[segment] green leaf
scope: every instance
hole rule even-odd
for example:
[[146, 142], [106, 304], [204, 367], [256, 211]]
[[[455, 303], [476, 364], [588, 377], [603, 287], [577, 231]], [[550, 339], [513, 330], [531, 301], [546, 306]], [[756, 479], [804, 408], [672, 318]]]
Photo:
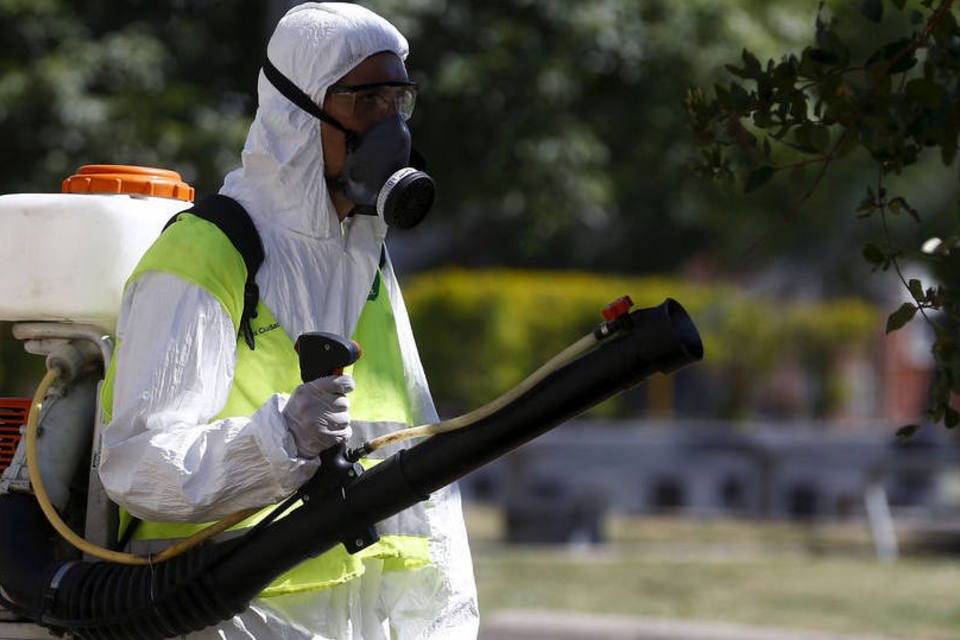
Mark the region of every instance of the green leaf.
[[774, 123], [768, 111], [762, 110], [758, 110], [754, 112], [753, 121], [756, 126], [760, 128], [767, 128], [772, 127]]
[[896, 435], [898, 439], [902, 442], [904, 442], [911, 438], [917, 432], [920, 430], [920, 426], [915, 424], [909, 424], [911, 425], [906, 425], [900, 428], [896, 431]]
[[751, 101], [749, 93], [740, 84], [730, 83], [730, 92], [732, 104], [735, 109], [742, 111], [747, 111], [751, 106]]
[[886, 325], [886, 333], [888, 334], [901, 328], [913, 319], [918, 309], [913, 303], [903, 303], [899, 308], [888, 317]]
[[940, 324], [937, 324], [933, 327], [938, 340], [945, 340], [952, 339], [953, 335], [953, 330]]
[[894, 215], [898, 215], [901, 211], [902, 207], [901, 206], [902, 203], [900, 198], [893, 198], [886, 204], [886, 208], [890, 213]]
[[957, 22], [952, 12], [948, 11], [940, 14], [939, 18], [932, 30], [932, 34], [937, 45], [948, 47], [952, 47], [952, 40], [955, 40], [957, 29]]
[[730, 93], [727, 89], [718, 83], [713, 86], [717, 101], [723, 108], [730, 108], [733, 104]]
[[[946, 133], [941, 141], [941, 157], [942, 163], [946, 166], [951, 165], [957, 153], [957, 142], [956, 131], [950, 131], [950, 127], [945, 128], [948, 133]], [[954, 135], [949, 135], [950, 132]]]
[[872, 196], [867, 196], [861, 201], [855, 211], [859, 213], [860, 212], [866, 212], [866, 216], [869, 216], [874, 210], [878, 208], [876, 203]]
[[875, 23], [881, 22], [883, 14], [883, 0], [862, 0], [860, 7], [860, 13], [865, 17]]
[[790, 101], [790, 106], [792, 114], [798, 122], [803, 122], [807, 120], [807, 106], [806, 95], [801, 91], [796, 91]]
[[837, 63], [840, 59], [840, 55], [822, 48], [809, 48], [804, 51], [804, 55], [808, 57], [812, 62], [823, 64], [832, 64]]
[[943, 87], [935, 81], [925, 78], [913, 78], [905, 85], [905, 92], [906, 96], [914, 100], [924, 107], [931, 109], [935, 109], [941, 104], [945, 96], [945, 91]]
[[885, 68], [886, 74], [894, 74], [908, 70], [913, 67], [916, 63], [915, 51], [908, 54], [902, 52], [909, 48], [914, 41], [910, 38], [904, 38], [887, 43], [878, 49], [870, 56], [866, 62], [868, 67], [877, 64], [886, 64], [893, 63], [887, 68]]
[[751, 77], [756, 77], [762, 74], [762, 66], [758, 58], [751, 52], [746, 49], [743, 49], [742, 54], [742, 59], [744, 63], [744, 68], [747, 74]]
[[829, 148], [831, 139], [829, 129], [828, 127], [821, 125], [810, 125], [809, 140], [812, 146], [818, 151], [822, 153], [826, 152]]
[[776, 171], [775, 167], [769, 165], [765, 165], [755, 169], [748, 175], [744, 189], [744, 193], [749, 193], [759, 188], [768, 182], [772, 178]]
[[911, 294], [915, 299], [920, 300], [924, 299], [924, 292], [923, 287], [919, 279], [911, 279], [908, 284], [908, 287]]
[[960, 413], [953, 409], [949, 407], [945, 408], [944, 423], [949, 430], [960, 424]]
[[869, 243], [864, 246], [862, 253], [864, 258], [869, 262], [877, 266], [881, 265], [886, 262], [886, 254], [876, 245], [872, 243]]
[[724, 66], [728, 72], [741, 78], [748, 79], [751, 77], [744, 69], [731, 64], [725, 64]]
[[903, 10], [906, 3], [906, 0], [891, 0], [891, 4], [899, 10]]
[[793, 86], [797, 78], [797, 70], [798, 64], [795, 58], [791, 58], [777, 65], [774, 70], [772, 76], [773, 83], [781, 90], [786, 90]]
[[[934, 403], [928, 413], [929, 419], [933, 422], [938, 422], [942, 419], [944, 410], [944, 405], [942, 402]], [[935, 394], [931, 392], [931, 396], [935, 397]]]

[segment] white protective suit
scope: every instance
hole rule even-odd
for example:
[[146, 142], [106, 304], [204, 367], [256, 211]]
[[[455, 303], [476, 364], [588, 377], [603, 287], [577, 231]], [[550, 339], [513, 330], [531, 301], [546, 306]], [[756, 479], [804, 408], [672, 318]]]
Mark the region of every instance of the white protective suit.
[[[208, 522], [246, 508], [273, 503], [289, 495], [314, 472], [317, 462], [299, 458], [282, 414], [288, 396], [275, 394], [249, 418], [212, 419], [226, 403], [236, 363], [236, 335], [228, 314], [206, 290], [170, 274], [148, 271], [125, 290], [117, 332], [119, 343], [113, 419], [104, 432], [100, 474], [109, 496], [139, 518], [160, 521]], [[250, 214], [262, 238], [266, 256], [256, 278], [262, 299], [291, 337], [313, 330], [351, 336], [374, 278], [387, 228], [382, 219], [362, 215], [339, 222], [325, 184], [319, 121], [284, 98], [261, 73], [258, 81], [259, 107], [243, 151], [241, 167], [228, 175], [220, 192], [239, 201]], [[456, 486], [435, 493], [428, 503], [431, 565], [419, 569], [383, 572], [381, 560], [366, 562], [363, 576], [330, 589], [256, 599], [242, 615], [189, 638], [300, 639], [341, 638], [476, 638], [478, 613], [472, 567]], [[408, 43], [392, 25], [364, 8], [344, 3], [305, 3], [290, 10], [279, 24], [267, 47], [271, 63], [321, 105], [328, 86], [372, 54], [390, 50], [405, 59]], [[393, 302], [399, 338], [417, 420], [434, 421], [436, 416], [397, 284], [388, 262], [382, 278]]]

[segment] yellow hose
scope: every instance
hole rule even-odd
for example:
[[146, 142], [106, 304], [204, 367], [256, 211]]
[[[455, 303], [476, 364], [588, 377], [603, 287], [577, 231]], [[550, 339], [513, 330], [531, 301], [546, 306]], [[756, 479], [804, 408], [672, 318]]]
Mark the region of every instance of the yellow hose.
[[418, 437], [438, 434], [455, 430], [471, 425], [499, 410], [532, 388], [548, 375], [591, 349], [599, 343], [598, 338], [591, 332], [555, 356], [516, 386], [506, 393], [485, 405], [466, 414], [445, 421], [417, 426], [387, 434], [373, 439], [362, 445], [359, 449], [366, 453], [371, 452], [390, 444], [404, 441]]
[[[27, 461], [30, 478], [38, 503], [54, 529], [73, 546], [90, 555], [106, 560], [126, 564], [141, 565], [161, 562], [181, 554], [208, 538], [229, 528], [257, 512], [258, 508], [248, 509], [232, 515], [169, 547], [157, 555], [143, 556], [110, 550], [91, 543], [76, 534], [60, 517], [46, 493], [40, 473], [37, 448], [38, 419], [46, 393], [59, 376], [58, 370], [54, 368], [49, 370], [40, 383], [34, 396], [26, 427]], [[600, 341], [591, 332], [551, 359], [511, 390], [487, 404], [473, 411], [449, 420], [409, 428], [375, 438], [362, 445], [360, 449], [366, 454], [390, 444], [424, 436], [447, 432], [469, 426], [499, 410], [533, 387], [551, 373], [594, 347]]]
[[184, 539], [155, 555], [143, 556], [110, 550], [91, 543], [78, 535], [62, 520], [47, 495], [40, 471], [37, 447], [39, 417], [43, 402], [49, 389], [59, 378], [59, 370], [52, 368], [46, 374], [39, 384], [33, 399], [26, 426], [27, 463], [31, 484], [40, 507], [50, 523], [59, 534], [73, 546], [86, 553], [104, 560], [131, 565], [155, 564], [177, 556], [210, 537], [217, 534], [259, 511], [257, 508], [245, 510], [232, 515]]

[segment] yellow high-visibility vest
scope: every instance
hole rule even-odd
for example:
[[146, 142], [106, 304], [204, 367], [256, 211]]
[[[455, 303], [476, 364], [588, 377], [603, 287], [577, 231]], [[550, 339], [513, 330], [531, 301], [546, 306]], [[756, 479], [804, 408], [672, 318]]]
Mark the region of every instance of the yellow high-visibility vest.
[[[363, 356], [351, 369], [357, 388], [350, 396], [351, 412], [356, 434], [364, 441], [377, 435], [378, 423], [413, 423], [413, 419], [391, 302], [378, 272], [353, 337], [362, 346]], [[181, 214], [177, 223], [169, 226], [146, 253], [128, 280], [126, 286], [148, 271], [169, 272], [203, 288], [219, 301], [239, 331], [247, 269], [239, 252], [215, 225], [190, 214]], [[260, 597], [331, 587], [363, 575], [363, 558], [383, 558], [385, 571], [423, 566], [429, 563], [426, 519], [417, 505], [377, 526], [381, 541], [352, 556], [340, 545], [292, 569], [269, 586]], [[252, 350], [242, 338], [237, 340], [237, 359], [233, 383], [225, 407], [213, 420], [234, 416], [251, 416], [273, 393], [291, 393], [300, 383], [299, 364], [292, 340], [261, 299], [251, 325], [256, 340]], [[131, 552], [140, 553], [156, 551], [209, 525], [142, 521], [131, 540]], [[105, 423], [111, 419], [117, 353], [123, 345], [118, 344], [104, 382], [101, 397]], [[269, 506], [222, 535], [236, 535], [255, 524], [273, 509]], [[121, 532], [132, 518], [121, 508]], [[365, 467], [377, 461], [364, 460]]]

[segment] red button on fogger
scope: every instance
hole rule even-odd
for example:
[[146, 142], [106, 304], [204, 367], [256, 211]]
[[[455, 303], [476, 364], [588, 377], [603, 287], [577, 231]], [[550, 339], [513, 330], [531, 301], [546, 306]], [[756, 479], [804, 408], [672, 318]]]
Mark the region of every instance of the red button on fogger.
[[623, 296], [607, 305], [602, 311], [603, 318], [608, 322], [610, 322], [626, 314], [634, 304], [629, 296]]

